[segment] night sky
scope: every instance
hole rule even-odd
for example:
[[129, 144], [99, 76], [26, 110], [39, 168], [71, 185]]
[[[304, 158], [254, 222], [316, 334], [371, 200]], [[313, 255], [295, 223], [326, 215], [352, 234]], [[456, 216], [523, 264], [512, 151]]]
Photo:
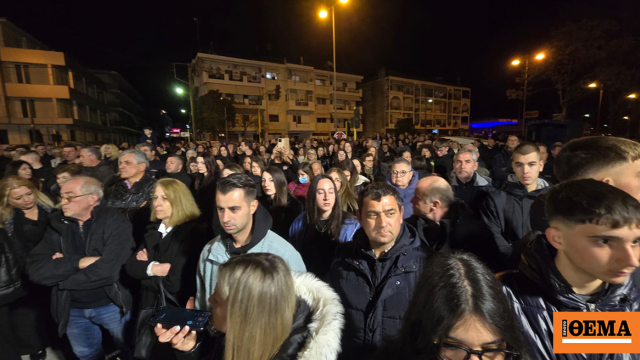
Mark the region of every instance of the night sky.
[[[302, 56], [306, 65], [324, 68], [332, 57], [330, 20], [320, 20], [317, 14], [322, 5], [332, 3], [313, 0], [152, 1], [116, 0], [103, 2], [71, 1], [58, 2], [37, 0], [27, 2], [15, 1], [5, 2], [0, 9], [0, 16], [5, 17], [55, 50], [67, 52], [89, 68], [118, 71], [141, 93], [148, 108], [168, 110], [173, 117], [179, 117], [180, 102], [172, 90], [177, 83], [173, 79], [172, 62], [186, 63], [192, 61], [197, 48], [196, 16], [199, 20], [200, 48], [215, 54], [261, 60], [299, 62]], [[366, 77], [375, 76], [381, 67], [418, 78], [468, 86], [472, 89], [472, 120], [488, 117], [517, 118], [518, 103], [506, 100], [505, 90], [516, 87], [514, 70], [507, 65], [515, 55], [543, 49], [549, 33], [563, 22], [597, 18], [615, 19], [631, 31], [639, 34], [640, 1], [562, 1], [558, 0], [516, 1], [351, 0], [346, 6], [336, 5], [337, 61], [338, 71], [362, 75]], [[555, 101], [555, 94], [551, 91], [531, 101]]]

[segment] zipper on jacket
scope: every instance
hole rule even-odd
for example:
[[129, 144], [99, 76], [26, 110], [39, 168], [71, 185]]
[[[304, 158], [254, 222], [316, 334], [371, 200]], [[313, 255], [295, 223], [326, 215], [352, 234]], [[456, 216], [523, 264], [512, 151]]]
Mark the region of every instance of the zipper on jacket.
[[596, 308], [596, 304], [589, 302], [587, 302], [588, 310], [588, 311], [593, 312], [594, 312]]

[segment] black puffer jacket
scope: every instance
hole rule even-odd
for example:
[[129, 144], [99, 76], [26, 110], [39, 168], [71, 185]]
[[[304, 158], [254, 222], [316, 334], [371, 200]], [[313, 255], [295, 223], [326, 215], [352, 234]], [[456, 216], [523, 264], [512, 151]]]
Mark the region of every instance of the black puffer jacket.
[[19, 254], [13, 249], [13, 245], [4, 229], [0, 229], [0, 306], [3, 306], [14, 301], [21, 296], [25, 295], [25, 291], [22, 285], [22, 276], [24, 264], [21, 263]]
[[128, 188], [124, 180], [120, 179], [111, 186], [106, 188], [105, 195], [106, 202], [109, 207], [114, 208], [126, 215], [133, 225], [133, 233], [136, 244], [140, 244], [143, 240], [146, 229], [150, 222], [152, 197], [155, 184], [155, 180], [146, 172], [141, 179], [133, 184], [131, 188]]
[[502, 275], [503, 289], [507, 297], [513, 304], [520, 322], [528, 352], [531, 359], [542, 360], [621, 360], [640, 359], [640, 354], [553, 354], [553, 313], [562, 311], [571, 312], [585, 312], [589, 311], [606, 312], [634, 312], [640, 310], [639, 298], [640, 292], [630, 279], [623, 285], [609, 285], [594, 303], [588, 303], [576, 294], [557, 269], [554, 262], [556, 252], [542, 233], [532, 232], [525, 240], [525, 246], [518, 271]]
[[339, 358], [347, 360], [368, 359], [386, 339], [398, 335], [404, 315], [419, 277], [427, 261], [427, 249], [413, 228], [404, 222], [395, 244], [388, 252], [376, 259], [363, 228], [357, 231], [352, 241], [341, 244], [338, 248], [328, 276], [330, 285], [335, 289], [342, 301], [345, 311], [345, 329], [342, 343], [343, 351]]
[[[60, 212], [53, 213], [50, 218], [50, 225], [43, 239], [30, 253], [26, 269], [31, 281], [41, 285], [52, 287], [51, 308], [54, 318], [59, 325], [58, 330], [60, 337], [66, 332], [71, 307], [71, 291], [79, 291], [103, 288], [108, 298], [126, 314], [131, 308], [132, 300], [130, 295], [122, 286], [119, 281], [120, 270], [134, 250], [131, 225], [127, 218], [105, 204], [99, 204], [92, 212], [93, 221], [86, 238], [85, 255], [73, 255], [68, 250], [69, 246], [70, 220]], [[79, 269], [78, 265], [81, 257], [97, 256], [101, 258], [83, 270]], [[62, 253], [64, 257], [52, 260], [54, 253]]]

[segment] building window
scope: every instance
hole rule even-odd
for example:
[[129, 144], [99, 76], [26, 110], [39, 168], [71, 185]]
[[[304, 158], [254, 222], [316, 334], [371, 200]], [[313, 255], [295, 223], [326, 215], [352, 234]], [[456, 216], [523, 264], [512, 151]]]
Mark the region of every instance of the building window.
[[266, 78], [268, 79], [277, 80], [277, 73], [273, 72], [267, 72], [266, 74]]
[[28, 101], [25, 99], [21, 99], [20, 102], [22, 113], [22, 117], [25, 118], [29, 118], [29, 114]]
[[300, 77], [297, 75], [292, 75], [291, 78], [294, 82], [300, 82]]
[[318, 97], [319, 98], [316, 98], [318, 106], [319, 105], [325, 105], [327, 104], [327, 100], [326, 98], [322, 98]]
[[462, 90], [462, 98], [465, 99], [470, 99], [470, 91], [468, 90]]
[[325, 86], [326, 84], [326, 80], [322, 79], [316, 79], [315, 82], [316, 85], [321, 86]]
[[327, 123], [327, 118], [317, 118], [317, 123]]
[[392, 98], [390, 103], [391, 109], [392, 110], [400, 110], [401, 108], [401, 102], [400, 98], [396, 96]]
[[279, 115], [277, 114], [270, 114], [269, 117], [269, 122], [277, 122], [275, 123], [279, 122]]
[[301, 124], [301, 117], [302, 119], [301, 115], [293, 115], [293, 122], [299, 124]]

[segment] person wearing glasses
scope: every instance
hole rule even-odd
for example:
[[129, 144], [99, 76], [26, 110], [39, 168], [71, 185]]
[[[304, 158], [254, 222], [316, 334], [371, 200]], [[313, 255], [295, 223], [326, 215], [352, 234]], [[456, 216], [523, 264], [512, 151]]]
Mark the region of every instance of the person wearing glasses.
[[501, 285], [492, 272], [474, 255], [462, 251], [450, 254], [439, 253], [433, 256], [425, 267], [409, 305], [398, 337], [387, 344], [376, 356], [376, 360], [396, 359], [417, 360], [486, 360], [524, 360], [529, 359], [524, 352], [525, 348], [517, 318], [502, 290]]
[[[11, 243], [19, 264], [24, 264], [30, 251], [41, 241], [49, 224], [49, 218], [54, 206], [47, 196], [36, 188], [31, 181], [17, 176], [9, 176], [0, 181], [0, 220], [3, 228], [6, 232]], [[48, 289], [37, 285], [28, 280], [27, 276], [22, 276], [23, 287], [27, 292], [27, 296], [9, 306], [9, 317], [16, 341], [13, 345], [20, 355], [31, 355], [31, 359], [43, 359], [46, 355], [45, 350], [48, 342], [46, 329], [40, 325], [50, 319], [47, 300]], [[22, 275], [24, 270], [21, 265], [17, 270]]]
[[121, 268], [133, 252], [134, 246], [131, 224], [125, 215], [104, 203], [102, 184], [94, 178], [81, 176], [66, 181], [61, 188], [61, 213], [54, 213], [50, 218], [50, 224], [42, 240], [31, 252], [27, 261], [26, 269], [30, 279], [37, 284], [51, 287], [51, 309], [58, 326], [59, 337], [66, 334], [77, 357], [81, 360], [105, 358], [102, 343], [102, 330], [109, 332], [117, 348], [121, 350], [121, 358], [125, 358], [129, 351], [125, 337], [125, 330], [131, 314], [132, 297], [119, 281]]
[[403, 158], [398, 158], [393, 161], [391, 168], [391, 171], [387, 179], [387, 183], [397, 189], [403, 199], [404, 213], [404, 218], [407, 218], [413, 215], [413, 209], [411, 201], [414, 195], [415, 189], [419, 179], [417, 172], [411, 168], [411, 163], [407, 160]]

